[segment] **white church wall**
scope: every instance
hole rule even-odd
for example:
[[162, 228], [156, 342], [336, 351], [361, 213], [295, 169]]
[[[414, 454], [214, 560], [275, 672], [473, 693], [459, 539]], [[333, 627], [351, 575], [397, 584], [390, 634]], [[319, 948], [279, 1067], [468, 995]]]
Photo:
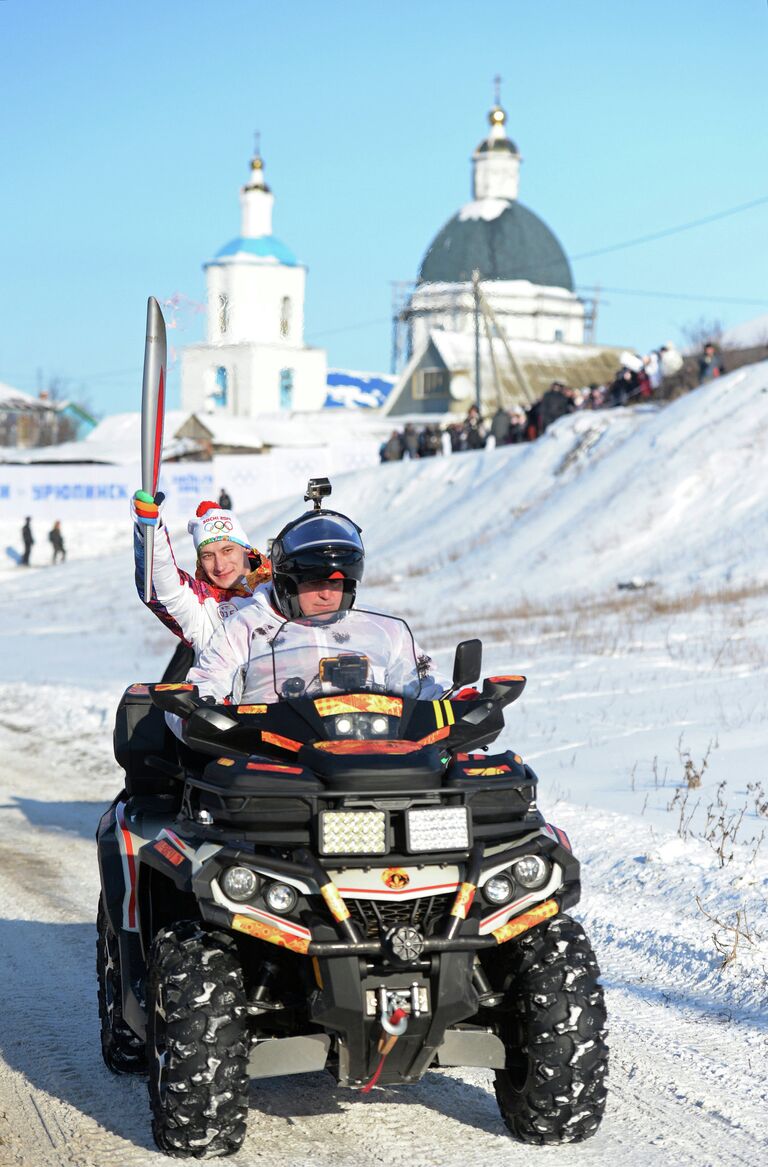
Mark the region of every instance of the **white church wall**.
[[[483, 294], [508, 338], [581, 344], [584, 338], [584, 305], [574, 294], [563, 289], [540, 287], [525, 281], [484, 281], [481, 286]], [[411, 300], [412, 318], [412, 347], [415, 352], [427, 341], [429, 333], [435, 329], [474, 334], [474, 297], [470, 283], [457, 284], [426, 284], [417, 288]]]
[[222, 343], [282, 344], [292, 349], [303, 346], [306, 268], [300, 266], [290, 267], [275, 263], [254, 261], [239, 256], [237, 262], [213, 263], [207, 267], [208, 299], [208, 344]]
[[322, 408], [327, 392], [327, 363], [325, 349], [289, 348], [283, 345], [241, 345], [189, 346], [183, 351], [181, 387], [182, 408], [191, 412], [206, 412], [214, 408], [234, 416], [252, 417], [264, 412], [277, 412], [281, 410], [316, 410]]

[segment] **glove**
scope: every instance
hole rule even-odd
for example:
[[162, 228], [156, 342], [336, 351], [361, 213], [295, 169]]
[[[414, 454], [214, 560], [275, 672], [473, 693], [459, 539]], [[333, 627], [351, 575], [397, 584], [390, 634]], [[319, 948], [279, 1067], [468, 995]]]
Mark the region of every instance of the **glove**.
[[160, 510], [165, 496], [160, 492], [155, 497], [139, 489], [133, 496], [131, 500], [131, 512], [135, 522], [144, 527], [156, 527], [160, 525]]
[[465, 687], [459, 691], [453, 696], [452, 700], [468, 700], [479, 699], [481, 695], [477, 689], [473, 687]]

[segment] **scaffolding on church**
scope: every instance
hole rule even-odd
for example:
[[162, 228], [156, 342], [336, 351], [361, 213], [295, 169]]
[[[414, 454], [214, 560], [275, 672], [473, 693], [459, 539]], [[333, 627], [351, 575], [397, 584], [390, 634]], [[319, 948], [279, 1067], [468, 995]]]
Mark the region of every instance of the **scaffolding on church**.
[[[541, 342], [540, 356], [526, 358], [524, 363], [515, 356], [513, 344], [483, 290], [483, 282], [479, 276], [469, 286], [467, 294], [467, 311], [477, 298], [478, 322], [484, 337], [482, 348], [488, 356], [492, 372], [495, 401], [504, 408], [533, 403], [540, 394], [544, 380], [564, 379], [567, 383], [570, 369], [555, 352], [550, 358], [546, 352], [546, 342]], [[432, 314], [441, 307], [439, 301], [431, 300], [428, 307], [415, 309], [412, 305], [413, 292], [417, 286], [413, 281], [392, 281], [392, 341], [390, 370], [393, 375], [399, 374], [412, 356], [411, 323], [417, 317]], [[584, 309], [584, 345], [594, 345], [600, 288], [596, 288], [592, 297], [580, 296]], [[492, 396], [483, 385], [475, 384], [475, 398], [481, 396], [487, 400]], [[445, 309], [456, 307], [455, 291], [446, 294]], [[503, 348], [501, 360], [495, 349], [494, 336]], [[473, 379], [480, 381], [480, 369], [477, 361]]]

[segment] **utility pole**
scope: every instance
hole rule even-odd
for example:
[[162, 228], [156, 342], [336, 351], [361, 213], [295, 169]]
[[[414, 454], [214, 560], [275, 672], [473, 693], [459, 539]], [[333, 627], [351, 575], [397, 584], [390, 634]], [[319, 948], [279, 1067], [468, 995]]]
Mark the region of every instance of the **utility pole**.
[[480, 356], [480, 275], [479, 270], [475, 269], [472, 274], [472, 280], [474, 303], [475, 352], [475, 398], [478, 414], [482, 415], [481, 399]]

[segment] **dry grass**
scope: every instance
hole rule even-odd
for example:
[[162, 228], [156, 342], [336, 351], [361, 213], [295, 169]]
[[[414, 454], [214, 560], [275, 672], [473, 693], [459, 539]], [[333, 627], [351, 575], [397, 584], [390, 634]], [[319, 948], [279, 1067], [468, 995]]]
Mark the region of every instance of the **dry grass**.
[[518, 646], [560, 641], [569, 652], [595, 656], [629, 656], [652, 645], [657, 652], [678, 663], [714, 669], [745, 667], [751, 669], [768, 665], [764, 639], [754, 638], [749, 601], [768, 595], [768, 588], [758, 584], [736, 588], [699, 589], [683, 594], [664, 594], [654, 589], [602, 593], [598, 596], [548, 604], [524, 598], [487, 608], [470, 616], [446, 608], [441, 615], [440, 631], [447, 641], [479, 636], [488, 643], [507, 642]]

